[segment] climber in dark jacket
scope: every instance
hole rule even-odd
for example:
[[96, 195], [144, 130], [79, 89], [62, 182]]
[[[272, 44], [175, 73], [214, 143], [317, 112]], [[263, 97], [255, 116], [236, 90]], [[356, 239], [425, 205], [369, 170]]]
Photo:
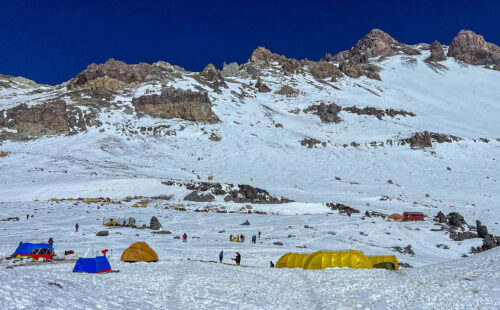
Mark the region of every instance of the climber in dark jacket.
[[239, 252], [236, 252], [236, 257], [231, 259], [235, 261], [237, 266], [240, 266], [241, 258], [241, 256]]
[[223, 257], [223, 251], [221, 251], [219, 255], [219, 259], [220, 263], [222, 263]]

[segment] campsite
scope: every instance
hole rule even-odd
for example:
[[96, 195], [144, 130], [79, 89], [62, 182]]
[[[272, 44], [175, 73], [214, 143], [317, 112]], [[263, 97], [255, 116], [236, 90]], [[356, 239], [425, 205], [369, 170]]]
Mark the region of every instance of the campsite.
[[[46, 261], [29, 263], [0, 259], [0, 280], [8, 282], [15, 290], [0, 290], [1, 302], [9, 307], [24, 304], [27, 308], [41, 302], [50, 302], [55, 307], [65, 307], [72, 298], [78, 299], [81, 307], [100, 307], [101, 299], [117, 290], [127, 289], [127, 296], [112, 302], [116, 305], [156, 307], [159, 303], [169, 303], [174, 308], [190, 308], [191, 303], [203, 301], [201, 308], [214, 308], [233, 303], [269, 308], [278, 300], [285, 308], [299, 302], [315, 307], [327, 304], [342, 307], [347, 299], [364, 304], [404, 307], [431, 299], [436, 305], [440, 303], [442, 294], [453, 294], [458, 288], [469, 292], [456, 297], [456, 302], [467, 305], [472, 295], [480, 294], [492, 288], [489, 266], [499, 263], [492, 250], [464, 259], [473, 269], [465, 270], [463, 264], [456, 260], [468, 255], [471, 246], [481, 246], [481, 239], [476, 238], [459, 242], [453, 241], [434, 219], [427, 217], [425, 221], [396, 221], [375, 216], [367, 217], [364, 212], [347, 215], [334, 211], [322, 204], [310, 204], [305, 208], [297, 208], [296, 202], [285, 205], [253, 205], [253, 210], [267, 212], [267, 214], [236, 212], [242, 207], [238, 204], [225, 204], [227, 213], [195, 212], [205, 207], [203, 203], [187, 203], [183, 212], [163, 201], [153, 200], [148, 208], [133, 208], [134, 201], [117, 204], [90, 204], [65, 200], [23, 203], [0, 203], [1, 213], [11, 217], [21, 214], [33, 214], [28, 220], [2, 222], [3, 237], [0, 243], [0, 253], [11, 253], [21, 241], [53, 239], [56, 256], [53, 262]], [[320, 249], [324, 250], [359, 249], [369, 256], [394, 255], [402, 266], [399, 270], [373, 269], [329, 268], [322, 270], [307, 270], [292, 268], [269, 268], [269, 260], [277, 264], [279, 259], [288, 252], [310, 254]], [[103, 268], [91, 260], [91, 266], [76, 267], [78, 258], [90, 252], [102, 257], [102, 249], [106, 249], [111, 270], [118, 271], [93, 274], [92, 268]], [[102, 219], [110, 214], [122, 218], [135, 217], [138, 228], [106, 226]], [[423, 296], [415, 293], [423, 283], [432, 289], [439, 290], [439, 294]], [[162, 227], [159, 231], [140, 227], [149, 225], [152, 216], [156, 216]], [[229, 234], [243, 234], [248, 236], [246, 242], [230, 242]], [[404, 247], [410, 244], [414, 254], [402, 254], [388, 245]], [[236, 267], [230, 259], [237, 252], [242, 253], [242, 267]], [[398, 294], [399, 298], [379, 297], [381, 280], [390, 297]], [[271, 297], [262, 294], [262, 287], [282, 292]], [[254, 245], [250, 242], [250, 235], [263, 233]], [[224, 264], [218, 264], [219, 250], [224, 250]], [[325, 280], [333, 286], [343, 286], [342, 290], [324, 287]], [[175, 238], [186, 232], [188, 236], [187, 243]], [[137, 249], [155, 253], [150, 256], [139, 254]], [[96, 232], [109, 231], [108, 236], [96, 236]], [[494, 304], [494, 300], [485, 297], [484, 304]], [[74, 250], [75, 254], [64, 256], [65, 250]], [[151, 262], [125, 262], [130, 260], [150, 260]], [[80, 227], [78, 233], [73, 226], [77, 221]], [[134, 242], [146, 241], [146, 246]], [[61, 288], [48, 283], [57, 283]], [[436, 245], [446, 245], [446, 249]], [[240, 225], [248, 221], [249, 225]], [[449, 281], [456, 278], [461, 281]]]

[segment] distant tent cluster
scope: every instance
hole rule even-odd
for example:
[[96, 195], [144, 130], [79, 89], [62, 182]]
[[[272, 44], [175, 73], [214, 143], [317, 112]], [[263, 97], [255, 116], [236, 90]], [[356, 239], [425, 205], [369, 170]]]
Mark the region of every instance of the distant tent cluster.
[[104, 217], [103, 220], [103, 225], [106, 226], [118, 226], [131, 227], [135, 227], [136, 225], [136, 221], [134, 217]]
[[395, 256], [367, 256], [361, 252], [350, 249], [352, 250], [340, 251], [318, 251], [310, 254], [292, 253], [288, 253], [282, 256], [278, 261], [275, 267], [278, 268], [290, 268], [317, 269], [333, 268], [337, 267], [340, 268], [344, 267], [357, 269], [364, 268], [368, 269], [375, 268], [380, 268], [394, 270], [398, 270], [399, 268], [398, 262]]

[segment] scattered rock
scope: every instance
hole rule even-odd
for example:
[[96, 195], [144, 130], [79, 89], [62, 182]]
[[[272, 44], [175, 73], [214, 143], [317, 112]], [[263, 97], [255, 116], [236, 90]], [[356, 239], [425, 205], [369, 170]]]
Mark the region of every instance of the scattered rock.
[[48, 282], [48, 284], [52, 286], [56, 286], [62, 289], [63, 289], [63, 286], [60, 284], [56, 282]]
[[283, 246], [283, 243], [281, 242], [275, 242], [273, 243], [274, 245]]
[[304, 138], [304, 139], [300, 141], [300, 144], [309, 148], [313, 148], [315, 145], [319, 144], [323, 143], [322, 142], [316, 139], [312, 138]]
[[350, 207], [340, 203], [326, 203], [326, 206], [330, 208], [331, 210], [335, 210], [339, 211], [340, 214], [346, 214], [350, 216], [353, 213], [360, 213], [360, 211], [356, 209]]
[[239, 225], [251, 225], [249, 221], [247, 220], [243, 223]]
[[222, 138], [218, 135], [214, 133], [211, 133], [211, 134], [208, 139], [211, 141], [218, 142], [222, 140]]
[[109, 234], [109, 232], [107, 231], [100, 231], [96, 233], [96, 236], [108, 236]]
[[2, 219], [2, 221], [19, 221], [19, 217], [7, 217], [9, 218]]
[[403, 248], [402, 248], [399, 246], [395, 246], [391, 248], [398, 252], [402, 254], [408, 254], [414, 256], [415, 254], [413, 250], [411, 245], [409, 245]]
[[408, 268], [412, 268], [414, 267], [410, 265], [410, 264], [402, 262], [399, 262], [399, 267]]
[[228, 88], [227, 84], [225, 82], [222, 73], [212, 64], [208, 64], [204, 69], [199, 75], [208, 81], [213, 83], [214, 88], [216, 88], [216, 89], [221, 87]]
[[174, 236], [173, 239], [179, 240], [180, 238], [180, 236], [176, 235], [178, 236]]
[[165, 231], [161, 230], [163, 231], [154, 231], [150, 233], [157, 234], [161, 234], [159, 235], [167, 234], [171, 234], [171, 232], [167, 230]]
[[319, 61], [321, 62], [316, 62], [309, 64], [309, 71], [311, 75], [318, 79], [323, 79], [332, 77], [337, 78], [341, 78], [343, 75], [338, 68], [334, 65], [328, 62], [324, 61]]
[[255, 85], [256, 89], [257, 87], [258, 92], [265, 93], [269, 92], [272, 90], [265, 84], [264, 84], [260, 78], [259, 76]]

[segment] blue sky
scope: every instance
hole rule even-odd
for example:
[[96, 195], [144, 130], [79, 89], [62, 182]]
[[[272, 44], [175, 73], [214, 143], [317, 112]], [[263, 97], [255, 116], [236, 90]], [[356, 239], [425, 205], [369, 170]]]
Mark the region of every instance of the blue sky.
[[3, 1], [0, 5], [0, 73], [30, 78], [40, 83], [56, 84], [67, 80], [76, 75], [92, 62], [101, 63], [112, 57], [129, 63], [166, 61], [194, 71], [201, 71], [207, 63], [213, 63], [220, 69], [223, 62], [245, 62], [257, 46], [265, 46], [274, 52], [299, 59], [306, 58], [317, 60], [327, 52], [334, 53], [351, 47], [365, 34], [373, 28], [382, 29], [400, 41], [408, 44], [438, 40], [447, 45], [460, 29], [469, 29], [485, 36], [487, 41], [500, 45], [500, 1], [365, 1], [224, 1], [220, 0], [198, 1]]

